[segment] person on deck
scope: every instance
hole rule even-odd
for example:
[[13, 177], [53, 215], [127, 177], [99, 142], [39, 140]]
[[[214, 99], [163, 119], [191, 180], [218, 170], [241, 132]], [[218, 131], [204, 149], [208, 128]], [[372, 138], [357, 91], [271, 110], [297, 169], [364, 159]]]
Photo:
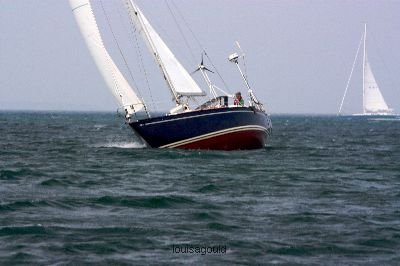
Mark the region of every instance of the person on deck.
[[244, 106], [244, 101], [241, 95], [241, 92], [237, 92], [235, 95], [234, 101], [234, 105], [237, 106]]

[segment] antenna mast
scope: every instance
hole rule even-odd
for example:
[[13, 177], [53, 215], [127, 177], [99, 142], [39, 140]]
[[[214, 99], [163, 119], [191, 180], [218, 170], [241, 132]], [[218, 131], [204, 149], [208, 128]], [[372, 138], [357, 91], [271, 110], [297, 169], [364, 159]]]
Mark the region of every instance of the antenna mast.
[[365, 22], [364, 33], [364, 41], [363, 58], [363, 113], [365, 113], [366, 112], [365, 107], [365, 72], [366, 54], [366, 35], [367, 25]]

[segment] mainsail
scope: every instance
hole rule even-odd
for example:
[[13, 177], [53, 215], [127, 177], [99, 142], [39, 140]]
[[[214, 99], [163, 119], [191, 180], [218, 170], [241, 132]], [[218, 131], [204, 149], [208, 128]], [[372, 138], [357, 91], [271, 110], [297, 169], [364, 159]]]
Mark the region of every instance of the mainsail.
[[388, 106], [385, 101], [381, 93], [372, 71], [366, 55], [365, 54], [364, 73], [364, 104], [363, 108], [365, 113], [389, 113], [392, 111]]
[[205, 94], [177, 59], [158, 34], [150, 24], [141, 11], [133, 2], [132, 0], [123, 0], [129, 12], [132, 21], [144, 39], [147, 45], [161, 69], [167, 82], [176, 101], [179, 102], [179, 98], [182, 96], [203, 96]]
[[120, 105], [122, 105], [128, 115], [132, 114], [143, 109], [144, 105], [143, 101], [137, 96], [112, 59], [106, 49], [103, 43], [91, 6], [89, 0], [69, 0], [73, 12], [78, 25], [93, 58], [107, 85], [118, 101]]

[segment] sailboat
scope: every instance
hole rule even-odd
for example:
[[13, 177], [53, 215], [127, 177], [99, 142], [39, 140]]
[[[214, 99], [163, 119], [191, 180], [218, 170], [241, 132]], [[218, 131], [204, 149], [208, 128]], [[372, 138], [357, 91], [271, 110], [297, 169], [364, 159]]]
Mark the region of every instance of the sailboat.
[[342, 109], [343, 105], [347, 92], [353, 72], [358, 56], [360, 49], [361, 43], [363, 43], [363, 75], [362, 82], [363, 98], [363, 102], [362, 113], [353, 115], [358, 116], [395, 116], [393, 113], [393, 109], [389, 108], [380, 90], [373, 73], [367, 55], [366, 41], [367, 39], [367, 23], [364, 26], [364, 32], [360, 41], [354, 61], [352, 69], [346, 87], [344, 95], [342, 99], [338, 114], [341, 114]]
[[[237, 99], [238, 95], [230, 95], [213, 84], [207, 72], [211, 71], [205, 67], [202, 61], [198, 67], [209, 89], [209, 95], [199, 86], [188, 72], [182, 65], [144, 15], [136, 3], [132, 0], [122, 0], [130, 20], [132, 24], [140, 34], [159, 68], [167, 84], [167, 88], [172, 95], [171, 108], [166, 114], [153, 116], [143, 98], [139, 97], [136, 89], [131, 86], [120, 71], [108, 52], [104, 44], [89, 0], [69, 0], [73, 13], [86, 44], [102, 76], [123, 109], [126, 122], [145, 145], [154, 148], [206, 149], [217, 150], [256, 149], [265, 147], [272, 128], [271, 120], [263, 105], [256, 97], [240, 67], [239, 62], [240, 56], [236, 53], [231, 54], [228, 59], [237, 66], [246, 86], [248, 93], [248, 103], [244, 104]], [[208, 100], [204, 103], [197, 106], [193, 104], [194, 100], [208, 95]], [[147, 116], [142, 118], [144, 112]]]

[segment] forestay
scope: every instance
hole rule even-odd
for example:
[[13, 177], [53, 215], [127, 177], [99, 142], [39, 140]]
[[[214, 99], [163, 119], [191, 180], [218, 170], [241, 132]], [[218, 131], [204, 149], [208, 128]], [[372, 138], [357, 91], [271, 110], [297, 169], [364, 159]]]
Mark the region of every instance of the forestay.
[[107, 85], [118, 101], [129, 115], [141, 110], [144, 108], [144, 103], [135, 93], [114, 62], [107, 51], [103, 43], [89, 0], [69, 0], [74, 15], [87, 46], [95, 62]]
[[129, 12], [129, 14], [133, 23], [144, 39], [151, 53], [160, 67], [175, 99], [178, 103], [180, 96], [203, 96], [205, 94], [184, 68], [164, 42], [145, 17], [141, 11], [132, 0], [123, 0]]

